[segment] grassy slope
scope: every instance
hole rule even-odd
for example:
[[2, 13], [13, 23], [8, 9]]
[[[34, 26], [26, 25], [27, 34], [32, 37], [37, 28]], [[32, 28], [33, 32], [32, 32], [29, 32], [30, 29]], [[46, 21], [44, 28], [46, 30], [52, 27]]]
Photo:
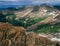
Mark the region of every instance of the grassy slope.
[[[15, 15], [9, 15], [11, 16], [13, 16], [12, 19], [7, 19], [5, 20], [8, 20], [8, 22], [14, 25], [20, 26], [19, 25], [24, 27], [27, 28], [27, 27], [32, 25], [38, 22], [41, 22], [39, 21], [46, 19], [44, 18], [37, 18], [37, 17], [29, 19], [29, 20], [25, 22], [27, 23], [24, 23], [25, 19], [21, 19], [18, 21], [14, 19], [16, 18]], [[51, 27], [54, 25], [48, 24], [39, 26], [36, 30], [33, 31], [37, 33], [46, 32], [55, 32], [59, 30], [60, 28], [60, 23], [58, 23], [53, 26], [55, 27]], [[2, 18], [0, 18], [0, 21], [4, 21], [5, 19], [6, 16], [8, 16], [8, 15], [3, 15], [4, 16], [0, 15]], [[2, 19], [3, 17], [4, 19], [4, 20]]]
[[[42, 25], [40, 26], [35, 30], [33, 32], [36, 32], [36, 33], [42, 33], [43, 31], [44, 33], [52, 32], [52, 33], [57, 32], [60, 29], [60, 23], [58, 23], [54, 25], [53, 24], [45, 24], [45, 25]], [[36, 23], [44, 19], [44, 18], [38, 18], [31, 21], [28, 24], [32, 23], [31, 25]], [[31, 30], [32, 31], [32, 30]]]

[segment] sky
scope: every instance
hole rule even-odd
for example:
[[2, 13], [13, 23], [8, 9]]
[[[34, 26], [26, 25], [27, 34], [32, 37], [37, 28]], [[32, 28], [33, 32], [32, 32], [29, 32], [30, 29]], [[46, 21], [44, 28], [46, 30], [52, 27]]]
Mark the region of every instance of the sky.
[[1, 1], [19, 1], [17, 0], [0, 0]]
[[0, 0], [0, 5], [33, 5], [45, 3], [55, 4], [59, 4], [60, 2], [60, 0]]

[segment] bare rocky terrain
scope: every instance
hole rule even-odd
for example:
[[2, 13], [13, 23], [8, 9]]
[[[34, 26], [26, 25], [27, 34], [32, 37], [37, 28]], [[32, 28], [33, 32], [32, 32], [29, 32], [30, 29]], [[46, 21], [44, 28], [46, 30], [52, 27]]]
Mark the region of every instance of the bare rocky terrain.
[[53, 7], [49, 5], [45, 4], [44, 4], [40, 6], [34, 6], [36, 7], [29, 6], [22, 9], [24, 10], [18, 9], [20, 10], [15, 9], [14, 11], [13, 9], [11, 10], [10, 8], [0, 11], [0, 46], [60, 46], [60, 11], [57, 9], [56, 9]]
[[[46, 34], [40, 33], [42, 34], [37, 34], [33, 32], [27, 32], [25, 31], [27, 30], [22, 27], [14, 26], [8, 23], [1, 23], [0, 21], [0, 46], [56, 46], [57, 42], [59, 44], [60, 41], [57, 40], [60, 40], [60, 39], [56, 38], [56, 40], [54, 40], [53, 35], [49, 34], [48, 35]], [[3, 28], [3, 29], [2, 30], [2, 28]], [[52, 41], [52, 39], [53, 39], [53, 40]]]

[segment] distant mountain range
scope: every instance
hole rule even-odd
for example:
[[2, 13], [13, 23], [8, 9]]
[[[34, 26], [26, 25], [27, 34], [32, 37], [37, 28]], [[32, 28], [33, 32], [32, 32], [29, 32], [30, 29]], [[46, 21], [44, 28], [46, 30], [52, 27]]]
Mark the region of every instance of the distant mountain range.
[[60, 9], [60, 5], [54, 5], [54, 8]]
[[[15, 8], [13, 9], [20, 7], [20, 6], [25, 7], [27, 7], [27, 5], [0, 5], [0, 10], [6, 9], [9, 8]], [[53, 7], [57, 9], [60, 9], [60, 5], [53, 5], [45, 3], [44, 4], [36, 5], [33, 6], [37, 6], [43, 7], [41, 6], [47, 7], [45, 6], [49, 7]], [[30, 5], [32, 6], [34, 5]]]

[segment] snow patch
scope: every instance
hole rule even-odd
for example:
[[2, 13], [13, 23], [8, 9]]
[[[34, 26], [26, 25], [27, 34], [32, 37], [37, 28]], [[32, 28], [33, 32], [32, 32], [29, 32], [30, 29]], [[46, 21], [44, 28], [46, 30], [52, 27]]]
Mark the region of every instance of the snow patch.
[[55, 37], [50, 39], [52, 40], [50, 41], [56, 41], [60, 42], [60, 38]]
[[46, 37], [48, 36], [40, 34], [39, 35], [39, 36]]

